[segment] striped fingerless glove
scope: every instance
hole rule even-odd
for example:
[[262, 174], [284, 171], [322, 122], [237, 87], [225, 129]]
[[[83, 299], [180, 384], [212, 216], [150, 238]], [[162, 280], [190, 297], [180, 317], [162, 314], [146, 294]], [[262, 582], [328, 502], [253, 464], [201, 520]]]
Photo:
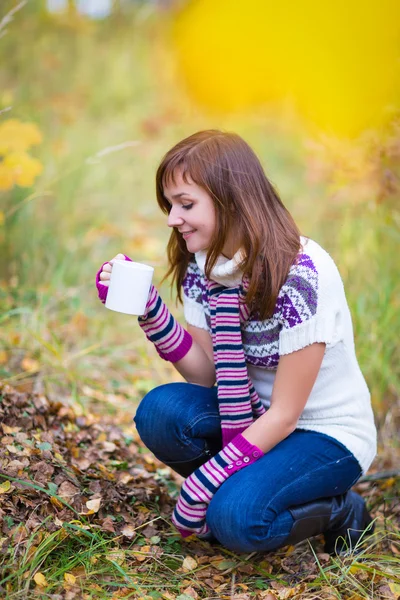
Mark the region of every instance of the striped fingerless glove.
[[191, 336], [180, 324], [173, 316], [161, 298], [155, 287], [151, 286], [145, 314], [138, 318], [139, 325], [143, 330], [148, 338], [155, 346], [157, 351], [161, 358], [174, 363], [180, 360], [189, 352], [193, 341]]
[[182, 536], [186, 537], [195, 533], [201, 535], [209, 533], [209, 529], [206, 523], [206, 513], [208, 506], [217, 490], [232, 474], [253, 463], [264, 455], [263, 451], [246, 440], [240, 433], [216, 455], [196, 470], [185, 480], [172, 517], [172, 521]]

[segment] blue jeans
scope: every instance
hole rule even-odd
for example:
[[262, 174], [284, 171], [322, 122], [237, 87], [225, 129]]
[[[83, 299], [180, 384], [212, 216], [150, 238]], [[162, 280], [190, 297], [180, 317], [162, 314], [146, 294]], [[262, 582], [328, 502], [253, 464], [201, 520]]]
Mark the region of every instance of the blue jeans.
[[[343, 494], [357, 481], [361, 474], [360, 465], [352, 453], [339, 442], [327, 435], [312, 431], [297, 429], [256, 462], [232, 475], [216, 492], [207, 510], [207, 523], [214, 537], [224, 546], [236, 552], [269, 551], [285, 545], [294, 521], [288, 508], [319, 499]], [[144, 444], [163, 462], [182, 475], [187, 476], [221, 449], [221, 431], [216, 388], [209, 388], [187, 383], [171, 383], [155, 388], [144, 397], [138, 408], [135, 418], [137, 429]]]

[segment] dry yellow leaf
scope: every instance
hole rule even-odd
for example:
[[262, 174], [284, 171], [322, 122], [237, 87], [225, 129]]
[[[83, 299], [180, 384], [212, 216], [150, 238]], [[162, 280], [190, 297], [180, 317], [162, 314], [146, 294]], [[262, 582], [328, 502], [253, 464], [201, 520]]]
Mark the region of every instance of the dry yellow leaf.
[[8, 353], [4, 350], [0, 350], [0, 364], [4, 364], [7, 363], [8, 359]]
[[140, 550], [136, 550], [132, 553], [137, 561], [141, 562], [145, 561], [148, 557], [150, 552], [150, 547], [149, 545], [145, 545], [140, 548]]
[[110, 561], [116, 562], [117, 564], [121, 565], [124, 563], [125, 559], [125, 554], [123, 551], [117, 550], [112, 550], [105, 555], [105, 558]]
[[114, 473], [108, 470], [105, 466], [100, 463], [96, 465], [97, 467], [108, 480], [112, 481], [116, 479], [116, 477]]
[[101, 498], [95, 498], [97, 499], [90, 500], [86, 502], [86, 506], [89, 510], [94, 512], [95, 514], [100, 508], [101, 502]]
[[21, 431], [21, 427], [11, 427], [3, 423], [2, 426], [3, 432], [6, 434], [10, 434], [17, 433]]
[[60, 500], [54, 496], [51, 496], [50, 501], [55, 507], [61, 510], [63, 507], [64, 506]]
[[381, 490], [385, 490], [391, 488], [396, 482], [396, 477], [390, 477], [380, 484], [380, 486], [379, 486]]
[[42, 573], [38, 572], [34, 575], [34, 580], [37, 586], [41, 587], [45, 587], [49, 584], [48, 583], [45, 577]]
[[198, 565], [197, 566], [197, 562], [193, 557], [189, 556], [186, 556], [184, 560], [182, 565], [183, 571], [187, 572], [190, 571], [194, 570]]
[[76, 578], [73, 574], [69, 573], [65, 572], [67, 573], [64, 573], [64, 579], [66, 583], [70, 585], [74, 585], [76, 582]]
[[35, 372], [40, 370], [40, 363], [36, 360], [29, 357], [25, 357], [21, 362], [21, 366], [24, 371], [31, 372]]
[[7, 480], [0, 484], [0, 494], [4, 494], [10, 491], [11, 489], [11, 485], [10, 481]]
[[141, 505], [137, 508], [138, 512], [140, 512], [144, 514], [146, 514], [150, 512], [150, 509], [142, 505]]
[[126, 472], [127, 473], [122, 473], [119, 477], [119, 482], [125, 485], [126, 485], [132, 481], [133, 481], [134, 477], [130, 474]]

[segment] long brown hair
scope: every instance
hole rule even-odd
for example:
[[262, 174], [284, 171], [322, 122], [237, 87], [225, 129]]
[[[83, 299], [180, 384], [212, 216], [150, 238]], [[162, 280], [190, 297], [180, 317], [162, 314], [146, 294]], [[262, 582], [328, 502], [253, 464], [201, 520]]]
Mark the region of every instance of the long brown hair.
[[[208, 129], [194, 134], [175, 145], [163, 158], [156, 174], [156, 188], [158, 204], [164, 213], [169, 214], [170, 205], [164, 195], [164, 189], [179, 171], [186, 183], [190, 179], [208, 192], [214, 202], [216, 217], [216, 229], [207, 255], [205, 274], [209, 279], [211, 271], [222, 251], [229, 232], [234, 226], [245, 257], [240, 266], [249, 279], [246, 303], [264, 319], [272, 316], [278, 294], [300, 249], [300, 233], [293, 219], [265, 174], [258, 158], [248, 144], [237, 134]], [[172, 274], [172, 284], [176, 283], [178, 298], [182, 301], [181, 289], [188, 265], [193, 256], [187, 249], [182, 237], [174, 227], [167, 248], [169, 267], [166, 277]]]

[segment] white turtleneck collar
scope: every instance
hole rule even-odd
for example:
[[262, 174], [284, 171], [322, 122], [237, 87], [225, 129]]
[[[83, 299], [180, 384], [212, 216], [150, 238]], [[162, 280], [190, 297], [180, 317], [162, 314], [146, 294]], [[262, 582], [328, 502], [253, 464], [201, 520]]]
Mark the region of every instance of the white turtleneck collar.
[[[233, 287], [238, 285], [241, 283], [243, 274], [239, 267], [240, 262], [243, 260], [243, 253], [240, 248], [235, 254], [231, 260], [222, 255], [219, 256], [211, 272], [211, 279], [216, 282], [226, 287]], [[195, 254], [196, 262], [201, 272], [204, 274], [204, 270], [207, 256], [207, 251], [200, 251]]]

